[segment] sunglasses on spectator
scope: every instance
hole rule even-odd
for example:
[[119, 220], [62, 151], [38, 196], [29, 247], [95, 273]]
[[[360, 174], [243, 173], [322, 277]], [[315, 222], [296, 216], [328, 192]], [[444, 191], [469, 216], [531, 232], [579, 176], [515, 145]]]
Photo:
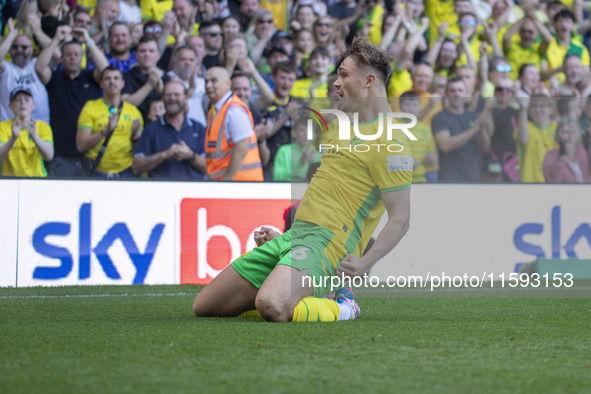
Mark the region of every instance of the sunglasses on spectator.
[[83, 24], [88, 26], [91, 25], [91, 20], [76, 19], [74, 22], [78, 24]]
[[153, 27], [147, 27], [145, 30], [146, 33], [160, 33], [162, 32], [162, 28], [160, 26], [157, 26]]
[[13, 44], [12, 46], [11, 44], [11, 49], [14, 50], [18, 50], [20, 48], [21, 50], [25, 50], [29, 48], [31, 46], [27, 45], [21, 45]]
[[316, 26], [321, 27], [333, 27], [334, 25], [333, 23], [327, 22], [323, 23], [321, 22], [316, 24], [318, 25]]
[[258, 23], [261, 24], [272, 24], [273, 22], [272, 18], [271, 20], [259, 20]]
[[465, 25], [476, 26], [477, 22], [474, 20], [470, 19], [466, 20], [467, 19], [462, 19], [461, 21], [460, 19], [460, 24]]
[[501, 93], [504, 92], [512, 92], [512, 88], [511, 87], [497, 86], [495, 88], [495, 92]]
[[520, 33], [525, 34], [532, 34], [536, 33], [532, 30], [524, 29], [525, 30], [520, 30]]
[[204, 33], [204, 35], [206, 35], [210, 37], [222, 36], [224, 34], [221, 32], [212, 32], [208, 33]]
[[509, 65], [505, 65], [499, 64], [500, 65], [496, 65], [495, 70], [499, 72], [510, 72], [512, 69], [513, 68]]

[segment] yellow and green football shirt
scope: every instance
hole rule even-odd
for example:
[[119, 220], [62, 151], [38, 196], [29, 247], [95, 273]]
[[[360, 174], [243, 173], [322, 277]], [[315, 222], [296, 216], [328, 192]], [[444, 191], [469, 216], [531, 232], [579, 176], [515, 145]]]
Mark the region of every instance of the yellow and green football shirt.
[[[555, 36], [550, 42], [546, 52], [546, 60], [550, 69], [555, 69], [562, 66], [564, 58], [567, 54], [576, 54], [581, 60], [582, 65], [588, 67], [590, 64], [590, 58], [588, 48], [576, 38], [571, 39], [569, 47], [563, 47], [557, 40]], [[565, 81], [565, 77], [563, 73], [558, 73], [554, 75], [557, 77], [559, 83], [563, 83]]]
[[[312, 78], [301, 78], [303, 79], [296, 80], [290, 92], [291, 97], [295, 97], [310, 98], [310, 92], [309, 90], [313, 82]], [[327, 85], [327, 81], [319, 84], [314, 87], [314, 98], [323, 98], [327, 97], [328, 90]]]
[[425, 16], [430, 20], [429, 39], [429, 46], [430, 48], [438, 37], [438, 27], [442, 22], [447, 21], [449, 22], [448, 35], [457, 36], [459, 37], [460, 33], [458, 25], [458, 16], [454, 11], [454, 0], [427, 0], [425, 3]]
[[[124, 101], [122, 111], [116, 127], [107, 145], [107, 149], [102, 158], [97, 169], [98, 171], [108, 173], [118, 173], [125, 170], [131, 166], [133, 159], [134, 148], [131, 138], [132, 121], [139, 118], [143, 130], [143, 119], [141, 114], [136, 107]], [[110, 114], [109, 107], [102, 98], [88, 101], [84, 106], [79, 116], [78, 123], [78, 129], [84, 128], [92, 130], [92, 134], [97, 133], [104, 129], [108, 123]], [[98, 144], [86, 152], [86, 156], [92, 159], [96, 158], [104, 140], [103, 138]]]
[[545, 183], [543, 171], [543, 163], [546, 153], [559, 147], [554, 138], [557, 125], [557, 122], [551, 122], [544, 128], [540, 128], [530, 121], [528, 125], [529, 136], [527, 145], [517, 144], [517, 150], [519, 159], [521, 176], [521, 181], [525, 183]]
[[[385, 193], [409, 188], [412, 182], [413, 162], [412, 148], [405, 134], [399, 130], [393, 130], [393, 138], [390, 142], [386, 137], [386, 117], [383, 117], [383, 135], [376, 140], [362, 140], [351, 131], [351, 140], [340, 140], [334, 137], [328, 141], [333, 146], [323, 152], [320, 166], [312, 180], [297, 210], [295, 219], [311, 223], [328, 229], [335, 235], [330, 242], [345, 255], [364, 248], [370, 238], [385, 210], [380, 196]], [[358, 126], [362, 135], [374, 135], [379, 127], [379, 119]], [[335, 266], [339, 261], [331, 261]]]
[[524, 64], [529, 63], [534, 64], [539, 70], [544, 53], [540, 50], [541, 40], [535, 42], [529, 47], [522, 47], [519, 40], [512, 40], [512, 43], [505, 53], [508, 62], [512, 69], [510, 73], [510, 78], [513, 80], [517, 80], [520, 67]]
[[[0, 164], [1, 170], [0, 175], [5, 176], [36, 177], [47, 177], [47, 173], [41, 153], [27, 131], [21, 128], [19, 137], [15, 142], [6, 159]], [[36, 121], [36, 132], [42, 140], [53, 144], [53, 137], [51, 127], [46, 123], [42, 121]], [[13, 120], [0, 122], [0, 144], [4, 144], [8, 142], [12, 136], [12, 128]]]

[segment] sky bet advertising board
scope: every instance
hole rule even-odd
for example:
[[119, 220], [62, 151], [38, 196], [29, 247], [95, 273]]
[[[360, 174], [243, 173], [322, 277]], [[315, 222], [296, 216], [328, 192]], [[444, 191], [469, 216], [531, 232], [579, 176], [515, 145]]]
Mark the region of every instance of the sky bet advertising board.
[[[234, 259], [254, 247], [253, 232], [264, 225], [283, 230], [283, 211], [291, 205], [292, 185], [285, 184], [96, 181], [0, 180], [0, 203], [5, 208], [1, 215], [0, 286], [37, 286], [115, 284], [207, 284]], [[533, 261], [536, 257], [557, 258], [591, 258], [591, 212], [588, 208], [591, 192], [590, 185], [413, 185], [411, 195], [411, 215], [410, 230], [393, 251], [372, 268], [371, 274], [385, 281], [388, 276], [429, 274], [495, 276], [516, 272], [520, 264]], [[386, 222], [384, 217], [376, 230], [376, 235]]]

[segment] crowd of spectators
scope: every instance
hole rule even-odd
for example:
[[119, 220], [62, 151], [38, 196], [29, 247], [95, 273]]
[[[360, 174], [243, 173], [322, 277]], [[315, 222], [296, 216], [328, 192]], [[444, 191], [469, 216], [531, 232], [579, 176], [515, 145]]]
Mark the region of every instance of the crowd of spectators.
[[[412, 143], [416, 182], [478, 182], [591, 183], [591, 74], [589, 50], [590, 3], [579, 0], [144, 0], [1, 0], [0, 79], [0, 176], [74, 178], [146, 178], [187, 180], [303, 181], [322, 155], [308, 136], [308, 124], [302, 117], [304, 107], [331, 105], [336, 95], [333, 85], [340, 56], [354, 37], [364, 37], [391, 55], [393, 71], [387, 86], [392, 111], [413, 113], [419, 121], [411, 131], [419, 140]], [[316, 143], [327, 136], [317, 135]]]

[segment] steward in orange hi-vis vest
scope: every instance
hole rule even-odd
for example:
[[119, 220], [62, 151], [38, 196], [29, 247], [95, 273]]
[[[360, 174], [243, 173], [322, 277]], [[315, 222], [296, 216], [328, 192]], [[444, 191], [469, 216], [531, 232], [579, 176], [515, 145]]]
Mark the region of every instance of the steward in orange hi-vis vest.
[[[251, 125], [254, 128], [254, 123], [251, 112], [241, 99], [232, 94], [222, 107], [217, 114], [214, 114], [213, 109], [209, 109], [207, 118], [208, 122], [206, 136], [205, 147], [207, 167], [207, 174], [211, 180], [222, 180], [231, 160], [234, 150], [234, 144], [230, 145], [227, 140], [226, 135], [226, 117], [228, 109], [233, 106], [240, 106], [246, 111], [250, 119]], [[252, 136], [248, 139], [248, 149], [240, 167], [234, 177], [233, 181], [263, 181], [263, 175], [256, 135], [253, 128]]]

